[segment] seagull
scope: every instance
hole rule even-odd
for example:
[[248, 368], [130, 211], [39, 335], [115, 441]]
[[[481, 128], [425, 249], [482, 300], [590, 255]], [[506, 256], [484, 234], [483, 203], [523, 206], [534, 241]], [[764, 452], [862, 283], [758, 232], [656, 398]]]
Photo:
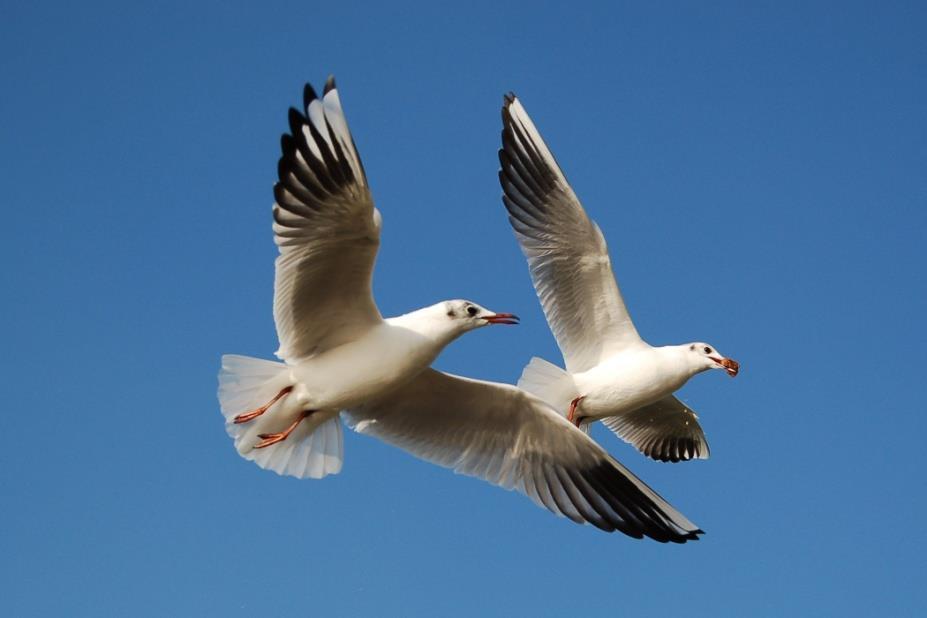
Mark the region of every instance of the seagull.
[[608, 531], [618, 530], [630, 536], [681, 543], [696, 539], [703, 532], [544, 401], [513, 386], [468, 379], [429, 368], [444, 347], [465, 333], [493, 324], [516, 324], [519, 318], [510, 313], [497, 313], [468, 300], [449, 300], [396, 317], [382, 319], [371, 294], [372, 271], [380, 239], [381, 217], [373, 203], [363, 167], [347, 125], [334, 79], [328, 78], [321, 99], [309, 84], [305, 86], [303, 110], [289, 110], [289, 133], [283, 135], [273, 211], [273, 230], [280, 253], [276, 260], [274, 314], [282, 362], [232, 355], [223, 355], [218, 395], [226, 426], [239, 454], [262, 468], [298, 478], [320, 478], [340, 471], [343, 460], [342, 418], [354, 431], [381, 439], [423, 459], [525, 494], [555, 514]]
[[517, 385], [550, 403], [573, 424], [586, 430], [597, 419], [644, 455], [659, 461], [674, 462], [709, 457], [709, 447], [695, 413], [673, 394], [697, 373], [718, 368], [735, 377], [740, 365], [703, 341], [655, 348], [641, 339], [628, 313], [611, 266], [605, 239], [598, 225], [588, 217], [557, 162], [516, 95], [507, 94], [502, 109], [503, 130], [499, 177], [510, 224], [528, 263], [534, 287], [563, 356], [566, 370], [535, 356], [525, 368]]

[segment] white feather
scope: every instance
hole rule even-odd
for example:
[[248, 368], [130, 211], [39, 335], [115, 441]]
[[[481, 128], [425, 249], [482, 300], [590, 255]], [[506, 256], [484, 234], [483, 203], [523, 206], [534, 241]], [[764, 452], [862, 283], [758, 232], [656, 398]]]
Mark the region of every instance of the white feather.
[[279, 474], [304, 478], [317, 478], [340, 472], [343, 460], [343, 435], [339, 417], [302, 422], [288, 439], [267, 449], [253, 449], [259, 432], [278, 430], [292, 421], [286, 414], [286, 398], [282, 398], [263, 415], [254, 421], [243, 424], [233, 423], [235, 416], [256, 409], [269, 401], [284, 388], [292, 384], [290, 369], [283, 363], [236, 355], [223, 355], [219, 378], [219, 397], [221, 410], [226, 420], [226, 429], [241, 456]]

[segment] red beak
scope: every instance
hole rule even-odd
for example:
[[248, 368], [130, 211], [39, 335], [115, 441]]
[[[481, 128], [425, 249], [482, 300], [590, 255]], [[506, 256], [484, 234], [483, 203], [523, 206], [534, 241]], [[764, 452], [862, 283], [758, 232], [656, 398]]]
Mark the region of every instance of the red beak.
[[713, 359], [721, 365], [726, 371], [730, 377], [734, 377], [738, 375], [739, 369], [739, 363], [732, 359], [726, 358], [722, 360]]
[[520, 322], [518, 316], [510, 313], [497, 313], [491, 316], [485, 316], [481, 318], [492, 324], [499, 324], [516, 325]]

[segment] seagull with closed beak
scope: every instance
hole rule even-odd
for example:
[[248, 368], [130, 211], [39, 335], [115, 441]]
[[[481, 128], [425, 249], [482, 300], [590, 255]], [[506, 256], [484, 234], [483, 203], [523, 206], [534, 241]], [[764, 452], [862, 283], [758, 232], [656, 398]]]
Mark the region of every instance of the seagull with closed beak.
[[695, 375], [710, 369], [721, 369], [734, 378], [740, 369], [737, 362], [721, 354], [714, 346], [701, 342], [654, 347], [641, 339], [629, 315], [613, 273], [604, 236], [598, 226], [587, 215], [560, 167], [519, 100], [512, 93], [505, 97], [502, 112], [503, 127], [499, 178], [510, 223], [527, 261], [537, 295], [564, 358], [566, 370], [536, 357], [527, 364], [517, 385], [552, 404], [574, 424], [587, 430], [590, 423], [598, 420], [645, 455], [655, 460], [675, 462], [709, 456], [709, 448], [696, 414], [673, 394]]
[[423, 459], [528, 495], [539, 505], [579, 523], [588, 522], [603, 530], [679, 543], [696, 539], [702, 531], [543, 401], [513, 386], [467, 379], [429, 368], [444, 347], [465, 333], [492, 324], [516, 324], [517, 316], [494, 312], [467, 300], [449, 300], [393, 318], [382, 318], [372, 297], [371, 278], [380, 238], [381, 216], [373, 204], [367, 179], [343, 113], [333, 77], [328, 79], [321, 99], [309, 85], [305, 86], [303, 110], [289, 110], [290, 133], [283, 135], [273, 211], [273, 231], [280, 253], [276, 260], [274, 315], [283, 363], [231, 355], [223, 356], [218, 395], [228, 430], [240, 455], [280, 474], [315, 479], [341, 471], [343, 457], [341, 416], [358, 432], [379, 438]]

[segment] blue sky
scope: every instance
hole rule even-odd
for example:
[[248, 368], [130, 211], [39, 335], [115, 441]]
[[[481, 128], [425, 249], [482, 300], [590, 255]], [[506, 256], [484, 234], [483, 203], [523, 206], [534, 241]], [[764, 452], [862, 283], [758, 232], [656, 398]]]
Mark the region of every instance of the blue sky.
[[[922, 471], [925, 282], [923, 245], [927, 226], [927, 14], [922, 3], [612, 3], [560, 6], [551, 3], [281, 4], [203, 3], [6, 4], [0, 19], [0, 206], [0, 268], [5, 446], [0, 467], [0, 597], [5, 615], [255, 615], [353, 616], [652, 615], [915, 614], [927, 611], [923, 582], [927, 496]], [[220, 353], [235, 352], [270, 358], [273, 352], [271, 203], [279, 136], [306, 80], [319, 84], [333, 72], [385, 224], [374, 289], [383, 314], [392, 315], [446, 298], [464, 297], [523, 317], [521, 327], [483, 330], [456, 342], [436, 363], [444, 370], [511, 383], [533, 354], [560, 361], [504, 215], [496, 174], [502, 93], [517, 92], [609, 241], [616, 271], [639, 331], [655, 345], [705, 339], [743, 364], [736, 381], [716, 372], [694, 378], [682, 397], [699, 412], [713, 450], [710, 461], [671, 465], [647, 461], [602, 429], [595, 437], [708, 533], [700, 542], [677, 547], [637, 541], [557, 519], [519, 496], [429, 465], [364, 436], [346, 435], [345, 470], [320, 482], [281, 478], [237, 457], [225, 433], [214, 393]]]

